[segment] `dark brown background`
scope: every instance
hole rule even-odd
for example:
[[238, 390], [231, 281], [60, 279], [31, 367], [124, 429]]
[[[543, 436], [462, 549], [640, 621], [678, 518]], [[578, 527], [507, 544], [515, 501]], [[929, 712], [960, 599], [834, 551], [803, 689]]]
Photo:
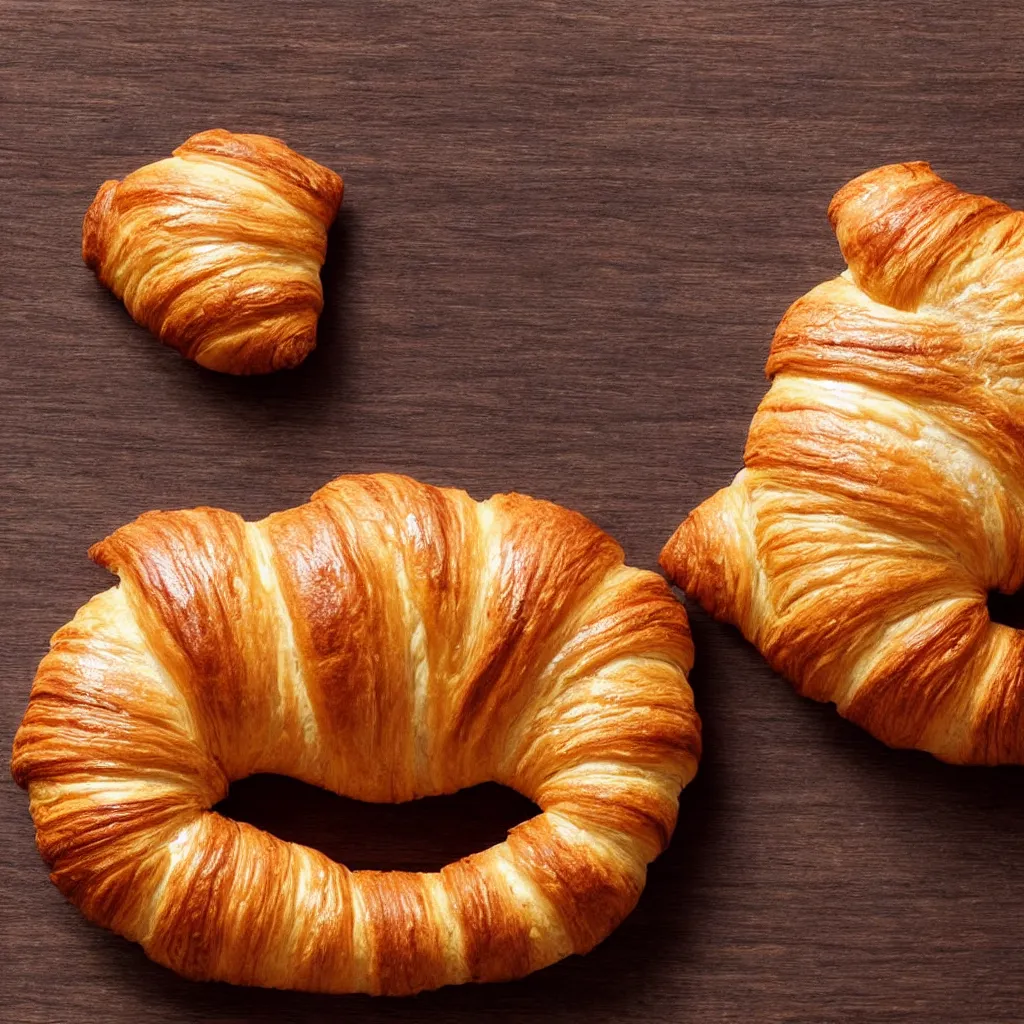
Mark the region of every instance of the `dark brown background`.
[[[789, 302], [842, 265], [824, 215], [830, 194], [853, 174], [894, 159], [926, 159], [961, 185], [1024, 204], [1021, 143], [1023, 14], [1018, 3], [604, 2], [281, 2], [0, 2], [0, 465], [3, 469], [0, 612], [0, 1018], [10, 1022], [331, 1021], [1007, 1021], [1024, 1019], [1024, 813], [1019, 770], [953, 770], [918, 754], [890, 752], [825, 708], [797, 698], [732, 631], [692, 613], [699, 660], [692, 679], [705, 723], [706, 755], [670, 850], [654, 865], [640, 908], [597, 950], [514, 984], [453, 989], [404, 1001], [321, 997], [188, 983], [146, 960], [139, 948], [87, 924], [52, 888], [34, 848], [25, 797], [7, 777], [7, 753], [48, 635], [109, 578], [85, 560], [86, 546], [144, 509], [220, 503], [254, 518], [300, 501], [340, 472], [394, 469], [482, 496], [513, 487], [581, 510], [618, 537], [632, 562], [649, 567], [680, 517], [735, 473], [749, 418], [766, 386], [761, 372], [773, 326]], [[192, 132], [213, 126], [274, 134], [345, 175], [346, 207], [331, 238], [320, 349], [297, 372], [240, 381], [204, 372], [157, 344], [96, 284], [79, 259], [81, 217], [99, 183], [164, 155]], [[366, 808], [280, 780], [251, 780], [232, 791], [233, 812], [359, 866], [430, 867], [494, 841], [530, 810], [524, 801], [493, 788], [402, 808]]]

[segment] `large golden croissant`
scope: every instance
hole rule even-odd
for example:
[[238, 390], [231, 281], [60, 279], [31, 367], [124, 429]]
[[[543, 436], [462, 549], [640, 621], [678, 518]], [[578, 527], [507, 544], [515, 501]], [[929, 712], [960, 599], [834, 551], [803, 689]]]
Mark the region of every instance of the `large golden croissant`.
[[278, 139], [211, 129], [191, 137], [168, 158], [143, 167], [122, 179], [103, 183], [86, 215], [83, 226], [83, 257], [104, 284], [123, 300], [131, 315], [168, 345], [207, 368], [235, 374], [262, 373], [298, 365], [315, 346], [317, 320], [324, 303], [319, 273], [326, 255], [327, 230], [337, 214], [344, 188], [340, 176], [292, 150]]
[[740, 475], [690, 515], [662, 552], [662, 564], [680, 585], [714, 615], [734, 623], [804, 695], [837, 703], [840, 712], [892, 746], [921, 748], [954, 763], [1024, 762], [1024, 634], [989, 620], [987, 591], [1014, 592], [1024, 581], [1024, 216], [991, 199], [962, 192], [921, 162], [881, 167], [845, 185], [828, 209], [848, 269], [812, 290], [789, 309], [777, 329], [766, 369], [773, 383], [753, 419]]
[[[632, 909], [644, 885], [646, 864], [666, 846], [674, 826], [679, 790], [694, 776], [700, 751], [699, 724], [686, 678], [693, 652], [685, 614], [661, 576], [624, 566], [620, 546], [577, 513], [512, 493], [479, 504], [463, 493], [381, 475], [338, 478], [303, 505], [253, 524], [218, 509], [147, 513], [91, 549], [93, 559], [119, 573], [121, 584], [93, 598], [57, 633], [36, 677], [29, 706], [14, 745], [13, 774], [28, 790], [40, 850], [52, 867], [52, 880], [89, 918], [141, 943], [152, 958], [190, 977], [333, 992], [409, 993], [449, 983], [513, 978], [595, 945]], [[234, 780], [255, 772], [279, 772], [366, 801], [402, 801], [496, 780], [536, 800], [544, 812], [512, 830], [506, 842], [431, 873], [351, 871], [315, 852], [210, 811]]]

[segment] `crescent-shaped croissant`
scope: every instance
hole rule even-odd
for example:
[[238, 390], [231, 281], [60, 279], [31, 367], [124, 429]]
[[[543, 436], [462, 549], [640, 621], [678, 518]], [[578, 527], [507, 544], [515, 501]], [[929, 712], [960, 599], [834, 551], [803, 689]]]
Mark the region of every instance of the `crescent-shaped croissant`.
[[[147, 513], [92, 548], [91, 556], [120, 575], [120, 584], [93, 598], [56, 635], [39, 669], [14, 747], [13, 775], [28, 791], [39, 844], [57, 886], [87, 917], [142, 944], [150, 957], [189, 977], [321, 991], [404, 994], [452, 983], [513, 978], [595, 945], [633, 908], [644, 885], [646, 864], [666, 846], [675, 825], [679, 791], [697, 771], [700, 727], [686, 679], [693, 652], [685, 614], [661, 576], [625, 566], [619, 545], [576, 512], [511, 493], [482, 502], [394, 475], [337, 478], [303, 505], [253, 524], [219, 509]], [[254, 772], [283, 773], [364, 801], [402, 801], [497, 780], [536, 801], [543, 813], [511, 830], [506, 842], [431, 873], [356, 871], [210, 810], [233, 781]]]
[[168, 158], [143, 167], [122, 179], [104, 182], [85, 216], [82, 256], [104, 284], [123, 300], [132, 317], [166, 343], [207, 368], [234, 374], [264, 373], [298, 365], [316, 345], [316, 324], [324, 301], [319, 273], [326, 254], [327, 230], [337, 215], [344, 188], [340, 176], [295, 152], [278, 139], [211, 129], [191, 137]]
[[834, 197], [828, 213], [848, 268], [840, 276], [813, 289], [789, 309], [776, 331], [767, 366], [772, 385], [753, 418], [740, 475], [690, 515], [662, 552], [662, 564], [686, 592], [717, 617], [736, 624], [802, 695], [836, 703], [840, 712], [892, 746], [924, 749], [952, 763], [1024, 762], [1024, 633], [991, 621], [985, 603], [989, 591], [1015, 592], [1024, 576], [1024, 215], [992, 199], [963, 192], [919, 162], [882, 167], [850, 182]]

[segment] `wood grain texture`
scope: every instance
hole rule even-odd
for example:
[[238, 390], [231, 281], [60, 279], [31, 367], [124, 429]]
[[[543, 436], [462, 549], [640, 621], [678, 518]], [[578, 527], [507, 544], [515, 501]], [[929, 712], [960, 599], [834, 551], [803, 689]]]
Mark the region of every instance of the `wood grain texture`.
[[[833, 190], [858, 172], [892, 160], [925, 159], [960, 186], [1024, 206], [1020, 151], [1024, 11], [1010, 0], [916, 3], [599, 2], [573, 10], [549, 1], [468, 0], [459, 4], [236, 0], [153, 3], [0, 0], [0, 573], [0, 997], [9, 1022], [362, 1021], [1024, 1021], [1024, 820], [1020, 771], [951, 769], [919, 754], [890, 752], [826, 708], [798, 699], [733, 632], [691, 612], [698, 658], [692, 679], [705, 725], [705, 761], [682, 803], [679, 828], [636, 911], [603, 946], [518, 983], [447, 990], [405, 1001], [320, 997], [191, 984], [147, 961], [139, 949], [84, 922], [50, 884], [34, 846], [25, 797], [6, 776], [7, 753], [48, 635], [108, 579], [84, 559], [87, 546], [145, 509], [215, 504], [254, 518], [298, 502], [339, 472], [395, 470], [482, 496], [512, 487], [577, 508], [621, 540], [631, 563], [647, 567], [683, 515], [734, 475], [752, 412], [767, 387], [761, 374], [773, 327], [790, 301], [842, 265], [824, 213]], [[297, 371], [261, 380], [230, 380], [191, 366], [139, 329], [79, 260], [81, 218], [99, 183], [163, 155], [194, 131], [215, 125], [276, 135], [346, 177], [346, 208], [331, 234], [319, 348]], [[492, 842], [531, 809], [494, 788], [401, 808], [362, 807], [276, 779], [241, 783], [228, 801], [237, 814], [362, 867], [431, 867]]]

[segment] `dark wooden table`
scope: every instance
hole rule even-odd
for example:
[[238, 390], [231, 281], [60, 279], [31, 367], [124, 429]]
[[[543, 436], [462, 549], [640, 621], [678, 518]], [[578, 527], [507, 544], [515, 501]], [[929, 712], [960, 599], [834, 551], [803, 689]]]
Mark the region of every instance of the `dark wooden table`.
[[[1018, 3], [655, 2], [375, 2], [0, 0], [0, 567], [0, 797], [0, 1019], [11, 1022], [325, 1021], [1003, 1021], [1024, 1020], [1024, 810], [1020, 770], [954, 770], [919, 754], [891, 752], [823, 707], [798, 699], [732, 631], [691, 613], [699, 658], [693, 678], [707, 739], [701, 775], [683, 797], [679, 828], [633, 916], [598, 949], [515, 984], [454, 988], [405, 1001], [313, 996], [188, 983], [148, 961], [136, 946], [88, 924], [55, 891], [35, 850], [25, 795], [7, 778], [7, 753], [48, 636], [109, 578], [85, 559], [86, 546], [145, 509], [219, 503], [254, 518], [298, 502], [340, 472], [396, 470], [483, 496], [514, 488], [580, 509], [620, 539], [633, 563], [649, 567], [680, 517], [735, 473], [750, 416], [766, 386], [761, 372], [773, 326], [789, 302], [842, 265], [824, 215], [831, 193], [853, 174], [894, 159], [926, 159], [962, 185], [1021, 205], [1024, 12]], [[242, 381], [204, 372], [155, 343], [94, 280], [79, 259], [81, 217], [99, 183], [166, 154], [192, 132], [213, 126], [275, 134], [346, 176], [346, 207], [331, 237], [320, 348], [297, 372]], [[281, 779], [252, 779], [233, 788], [231, 812], [359, 867], [429, 868], [500, 839], [531, 807], [495, 787], [399, 808], [361, 806]]]

